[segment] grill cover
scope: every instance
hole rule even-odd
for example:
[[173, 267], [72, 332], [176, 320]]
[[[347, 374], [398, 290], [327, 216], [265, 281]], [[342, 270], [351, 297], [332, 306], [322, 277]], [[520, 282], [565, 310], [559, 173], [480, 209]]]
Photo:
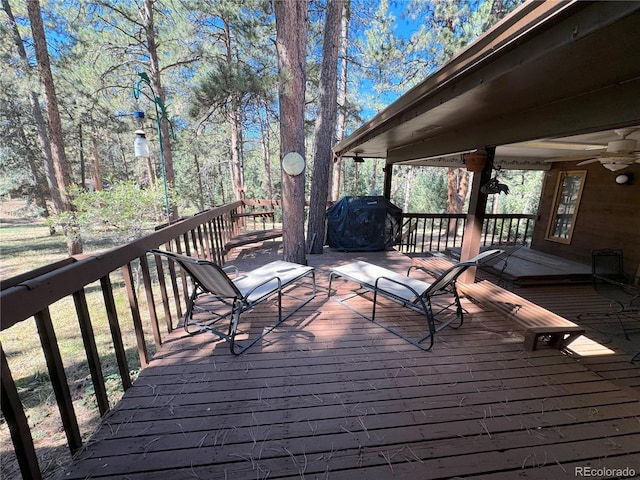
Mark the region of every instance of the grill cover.
[[327, 211], [327, 244], [332, 248], [347, 251], [378, 251], [387, 249], [400, 242], [402, 223], [402, 210], [381, 196], [348, 196], [341, 199], [331, 206]]

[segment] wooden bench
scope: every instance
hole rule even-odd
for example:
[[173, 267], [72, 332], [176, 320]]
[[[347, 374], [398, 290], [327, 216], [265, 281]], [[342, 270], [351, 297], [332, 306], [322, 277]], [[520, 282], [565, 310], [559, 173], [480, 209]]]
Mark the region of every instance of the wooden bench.
[[282, 236], [282, 229], [273, 229], [269, 230], [255, 231], [235, 236], [228, 242], [224, 244], [224, 252], [227, 253], [233, 248], [260, 242], [266, 240], [278, 238]]
[[418, 269], [423, 270], [431, 276], [436, 278], [449, 269], [454, 266], [454, 263], [444, 257], [438, 256], [434, 256], [432, 257], [416, 257], [412, 258], [412, 267]]
[[529, 350], [536, 350], [540, 337], [549, 337], [549, 345], [559, 349], [564, 348], [586, 331], [582, 327], [486, 280], [472, 284], [458, 284], [459, 292], [493, 310], [513, 320], [525, 329], [525, 347]]
[[256, 209], [250, 211], [234, 213], [232, 215], [232, 220], [235, 222], [240, 221], [244, 219], [253, 218], [253, 229], [257, 231], [257, 224], [258, 218], [262, 223], [262, 229], [266, 228], [265, 224], [267, 219], [270, 219], [272, 227], [274, 226], [275, 213], [274, 210]]

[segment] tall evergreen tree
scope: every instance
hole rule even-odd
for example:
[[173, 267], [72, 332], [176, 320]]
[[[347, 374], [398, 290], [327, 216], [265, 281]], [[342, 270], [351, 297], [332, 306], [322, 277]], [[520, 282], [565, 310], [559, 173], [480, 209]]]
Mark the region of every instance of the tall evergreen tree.
[[[350, 0], [343, 1], [343, 12], [341, 22], [339, 59], [340, 63], [337, 97], [338, 108], [336, 130], [336, 142], [340, 142], [344, 138], [347, 116], [347, 105], [348, 71], [349, 63], [347, 58], [349, 41]], [[332, 188], [331, 200], [335, 201], [339, 200], [342, 168], [342, 159], [335, 157], [332, 172], [331, 190]]]
[[[48, 187], [49, 195], [44, 195], [44, 189], [41, 184], [40, 170], [33, 161], [32, 171], [36, 184], [36, 202], [47, 217], [48, 215], [47, 196], [53, 200], [55, 211], [60, 212], [64, 211], [64, 203], [59, 190], [55, 173], [50, 143], [47, 130], [47, 126], [37, 93], [34, 89], [27, 87], [28, 95], [39, 142], [45, 180]], [[26, 50], [18, 29], [11, 7], [8, 0], [2, 0], [3, 8], [8, 18], [11, 31], [17, 49], [24, 74], [30, 79], [31, 67], [28, 60]]]
[[[296, 153], [305, 158], [304, 106], [306, 74], [306, 46], [308, 23], [308, 0], [275, 0], [276, 33], [276, 42], [278, 54], [280, 117], [280, 143], [281, 161], [287, 153]], [[294, 176], [288, 174], [282, 169], [283, 240], [284, 260], [302, 264], [306, 264], [304, 233], [305, 183], [304, 173]]]
[[314, 136], [314, 158], [309, 210], [308, 236], [311, 242], [309, 252], [315, 254], [322, 253], [323, 249], [326, 223], [326, 204], [329, 197], [329, 176], [333, 159], [331, 149], [335, 139], [335, 128], [337, 112], [337, 66], [341, 19], [343, 13], [344, 3], [340, 0], [329, 0], [327, 6], [326, 20], [325, 24], [317, 114]]
[[[40, 7], [39, 0], [27, 0], [27, 7], [34, 43], [35, 52], [43, 94], [44, 101], [46, 106], [53, 164], [64, 211], [71, 213], [73, 208], [69, 194], [69, 188], [71, 184], [71, 168], [65, 153], [61, 122], [54, 82], [51, 70], [48, 50]], [[72, 220], [63, 225], [69, 255], [82, 253], [82, 241], [79, 233]]]

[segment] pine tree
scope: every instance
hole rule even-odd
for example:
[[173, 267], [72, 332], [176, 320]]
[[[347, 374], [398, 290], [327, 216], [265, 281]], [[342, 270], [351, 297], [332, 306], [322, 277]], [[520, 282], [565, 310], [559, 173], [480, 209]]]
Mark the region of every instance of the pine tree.
[[71, 168], [65, 153], [61, 122], [54, 82], [50, 65], [47, 43], [39, 4], [39, 0], [28, 0], [27, 7], [34, 43], [36, 57], [43, 94], [44, 102], [46, 106], [53, 164], [64, 211], [69, 213], [70, 220], [64, 223], [63, 227], [69, 255], [82, 253], [82, 240], [80, 234], [73, 221], [73, 207], [69, 194], [69, 188], [71, 184]]
[[337, 66], [341, 19], [344, 6], [341, 0], [328, 0], [324, 36], [317, 114], [314, 136], [314, 158], [309, 210], [308, 237], [311, 242], [309, 252], [315, 254], [322, 253], [323, 249], [326, 220], [326, 205], [329, 195], [329, 176], [333, 158], [331, 149], [334, 142], [337, 111]]
[[[308, 4], [306, 0], [275, 0], [276, 29], [276, 42], [278, 55], [280, 116], [280, 141], [281, 161], [287, 153], [295, 152], [305, 158], [304, 108], [306, 72], [306, 47], [308, 24]], [[305, 181], [304, 174], [293, 176], [286, 173], [283, 168], [282, 175], [283, 239], [284, 260], [301, 264], [306, 264], [304, 232]]]

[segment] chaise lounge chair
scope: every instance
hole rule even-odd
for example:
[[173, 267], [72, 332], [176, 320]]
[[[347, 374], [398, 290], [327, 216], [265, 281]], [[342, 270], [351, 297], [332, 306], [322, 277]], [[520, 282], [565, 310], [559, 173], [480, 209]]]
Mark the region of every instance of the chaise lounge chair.
[[[500, 254], [502, 250], [488, 250], [465, 262], [458, 263], [444, 272], [431, 284], [409, 276], [412, 266], [406, 276], [379, 266], [360, 261], [337, 267], [331, 269], [329, 276], [329, 296], [331, 296], [331, 286], [334, 278], [341, 277], [358, 284], [361, 290], [373, 292], [373, 300], [372, 313], [370, 317], [355, 309], [346, 303], [350, 299], [358, 295], [358, 291], [342, 299], [333, 298], [336, 302], [340, 303], [365, 318], [423, 350], [429, 350], [433, 347], [435, 333], [459, 320], [459, 324], [453, 328], [458, 328], [462, 325], [464, 320], [462, 308], [456, 286], [456, 282], [460, 275], [469, 268], [477, 266], [482, 262]], [[376, 320], [376, 306], [379, 295], [385, 297], [424, 314], [427, 321], [427, 332], [416, 339], [411, 338], [388, 326]], [[432, 305], [432, 298], [442, 295], [451, 295], [454, 299], [447, 305], [434, 313]], [[456, 316], [445, 321], [440, 321], [435, 317], [451, 307], [455, 306]], [[428, 346], [422, 342], [430, 338]]]
[[[193, 283], [193, 289], [190, 296], [184, 318], [184, 329], [189, 333], [209, 332], [229, 342], [231, 353], [236, 355], [242, 353], [257, 342], [315, 297], [316, 291], [315, 272], [314, 268], [284, 261], [274, 261], [240, 276], [236, 267], [231, 265], [223, 268], [214, 263], [171, 252], [153, 249], [149, 253], [166, 257], [178, 263], [191, 278]], [[278, 319], [276, 323], [266, 328], [255, 338], [240, 342], [235, 339], [241, 314], [276, 294], [278, 298]], [[293, 295], [288, 287], [293, 287], [295, 283], [306, 277], [310, 277], [311, 295], [305, 298]], [[284, 317], [282, 313], [282, 295], [303, 301]], [[219, 313], [210, 309], [206, 309], [201, 305], [206, 301], [218, 301], [230, 308], [227, 312]], [[194, 311], [206, 311], [209, 315], [206, 320], [194, 320]], [[229, 324], [225, 331], [216, 328], [216, 323], [229, 319]], [[235, 278], [230, 278], [226, 271], [233, 270]], [[197, 302], [201, 297], [204, 302]]]

